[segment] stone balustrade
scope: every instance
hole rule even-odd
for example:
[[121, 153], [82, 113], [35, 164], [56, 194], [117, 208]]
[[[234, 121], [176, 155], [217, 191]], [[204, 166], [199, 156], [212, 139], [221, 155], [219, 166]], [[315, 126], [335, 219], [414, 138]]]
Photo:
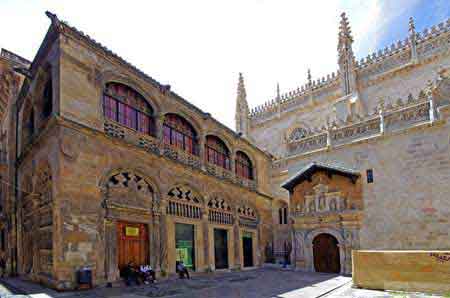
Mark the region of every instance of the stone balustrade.
[[165, 157], [190, 167], [204, 172], [219, 179], [228, 181], [256, 192], [257, 185], [256, 181], [244, 178], [236, 175], [231, 171], [205, 161], [198, 156], [189, 153], [176, 147], [164, 143], [159, 139], [152, 136], [143, 134], [106, 119], [104, 125], [104, 130], [107, 135], [114, 138], [120, 139], [128, 143], [140, 147], [153, 154]]
[[432, 107], [429, 100], [417, 102], [412, 102], [406, 106], [401, 106], [379, 114], [370, 116], [366, 119], [357, 122], [347, 123], [342, 127], [334, 127], [329, 130], [330, 135], [329, 144], [327, 144], [327, 132], [322, 131], [316, 134], [298, 140], [292, 141], [288, 143], [288, 155], [303, 154], [317, 150], [340, 145], [348, 144], [352, 142], [366, 138], [378, 136], [388, 132], [405, 129], [419, 124], [423, 124], [432, 121], [430, 117]]

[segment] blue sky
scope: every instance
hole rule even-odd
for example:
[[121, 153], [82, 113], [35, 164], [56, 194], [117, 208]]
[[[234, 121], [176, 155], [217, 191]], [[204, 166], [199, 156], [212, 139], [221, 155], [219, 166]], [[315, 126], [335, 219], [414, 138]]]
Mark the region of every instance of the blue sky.
[[50, 23], [44, 12], [49, 10], [91, 36], [162, 83], [172, 85], [172, 89], [222, 122], [233, 128], [237, 81], [239, 72], [244, 72], [249, 104], [253, 107], [274, 97], [278, 81], [282, 92], [287, 92], [306, 82], [307, 69], [311, 68], [313, 78], [321, 77], [337, 69], [337, 37], [340, 12], [346, 11], [353, 31], [355, 55], [360, 58], [399, 39], [407, 38], [409, 16], [413, 16], [418, 30], [446, 20], [450, 15], [450, 0], [390, 0], [321, 0], [311, 1], [289, 0], [230, 0], [224, 1], [202, 0], [95, 1], [89, 0], [0, 0], [0, 45], [29, 59], [33, 58]]

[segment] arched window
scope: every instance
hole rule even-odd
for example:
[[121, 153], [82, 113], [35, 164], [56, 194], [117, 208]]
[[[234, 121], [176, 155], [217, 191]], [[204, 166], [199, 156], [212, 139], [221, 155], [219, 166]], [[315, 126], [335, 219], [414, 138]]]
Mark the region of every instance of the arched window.
[[163, 137], [164, 143], [174, 146], [187, 152], [194, 155], [198, 155], [198, 149], [196, 137], [196, 133], [191, 124], [183, 118], [177, 115], [173, 114], [167, 114], [165, 117], [163, 127]]
[[103, 100], [103, 105], [104, 115], [106, 118], [114, 121], [145, 134], [153, 135], [154, 131], [154, 127], [152, 115], [153, 115], [153, 110], [144, 98], [144, 97], [128, 86], [118, 83], [106, 83]]
[[231, 169], [229, 153], [228, 149], [222, 140], [215, 136], [207, 136], [205, 146], [205, 157], [208, 162], [219, 166], [228, 170]]
[[240, 151], [239, 150], [236, 154], [235, 167], [235, 171], [237, 176], [248, 179], [253, 180], [253, 169], [252, 164], [248, 156], [244, 153]]

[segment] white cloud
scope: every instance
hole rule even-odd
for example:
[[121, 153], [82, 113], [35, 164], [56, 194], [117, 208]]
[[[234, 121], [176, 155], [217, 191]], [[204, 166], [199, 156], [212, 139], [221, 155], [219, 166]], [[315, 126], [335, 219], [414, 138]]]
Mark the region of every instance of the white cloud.
[[182, 1], [171, 0], [157, 1], [72, 1], [50, 0], [42, 1], [4, 0], [0, 6], [0, 26], [2, 30], [0, 45], [31, 59], [35, 54], [49, 24], [43, 12], [48, 9], [79, 29], [84, 31], [159, 81], [170, 84], [176, 92], [229, 126], [234, 127], [234, 110], [238, 72], [244, 73], [250, 107], [262, 103], [275, 95], [276, 82], [280, 82], [282, 91], [288, 91], [306, 82], [306, 70], [311, 67], [313, 77], [323, 76], [337, 69], [336, 56], [337, 36], [340, 12], [346, 10], [354, 32], [355, 46], [370, 49], [374, 48], [375, 39], [366, 37], [365, 33], [374, 31], [384, 13], [379, 1], [320, 1], [276, 0]]

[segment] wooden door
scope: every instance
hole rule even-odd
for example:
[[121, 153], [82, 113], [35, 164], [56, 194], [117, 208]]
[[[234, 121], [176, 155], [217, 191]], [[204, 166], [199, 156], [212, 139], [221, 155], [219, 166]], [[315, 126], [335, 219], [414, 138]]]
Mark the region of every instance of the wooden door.
[[214, 241], [215, 263], [215, 268], [218, 269], [224, 269], [228, 268], [228, 251], [227, 234], [227, 230], [223, 229], [214, 229]]
[[146, 224], [135, 223], [121, 222], [117, 222], [118, 242], [118, 265], [120, 270], [130, 262], [133, 262], [137, 265], [149, 264], [149, 241], [148, 232]]
[[335, 237], [331, 235], [327, 234], [320, 234], [314, 238], [313, 243], [314, 264], [316, 272], [333, 273], [340, 273], [340, 260], [338, 243]]

